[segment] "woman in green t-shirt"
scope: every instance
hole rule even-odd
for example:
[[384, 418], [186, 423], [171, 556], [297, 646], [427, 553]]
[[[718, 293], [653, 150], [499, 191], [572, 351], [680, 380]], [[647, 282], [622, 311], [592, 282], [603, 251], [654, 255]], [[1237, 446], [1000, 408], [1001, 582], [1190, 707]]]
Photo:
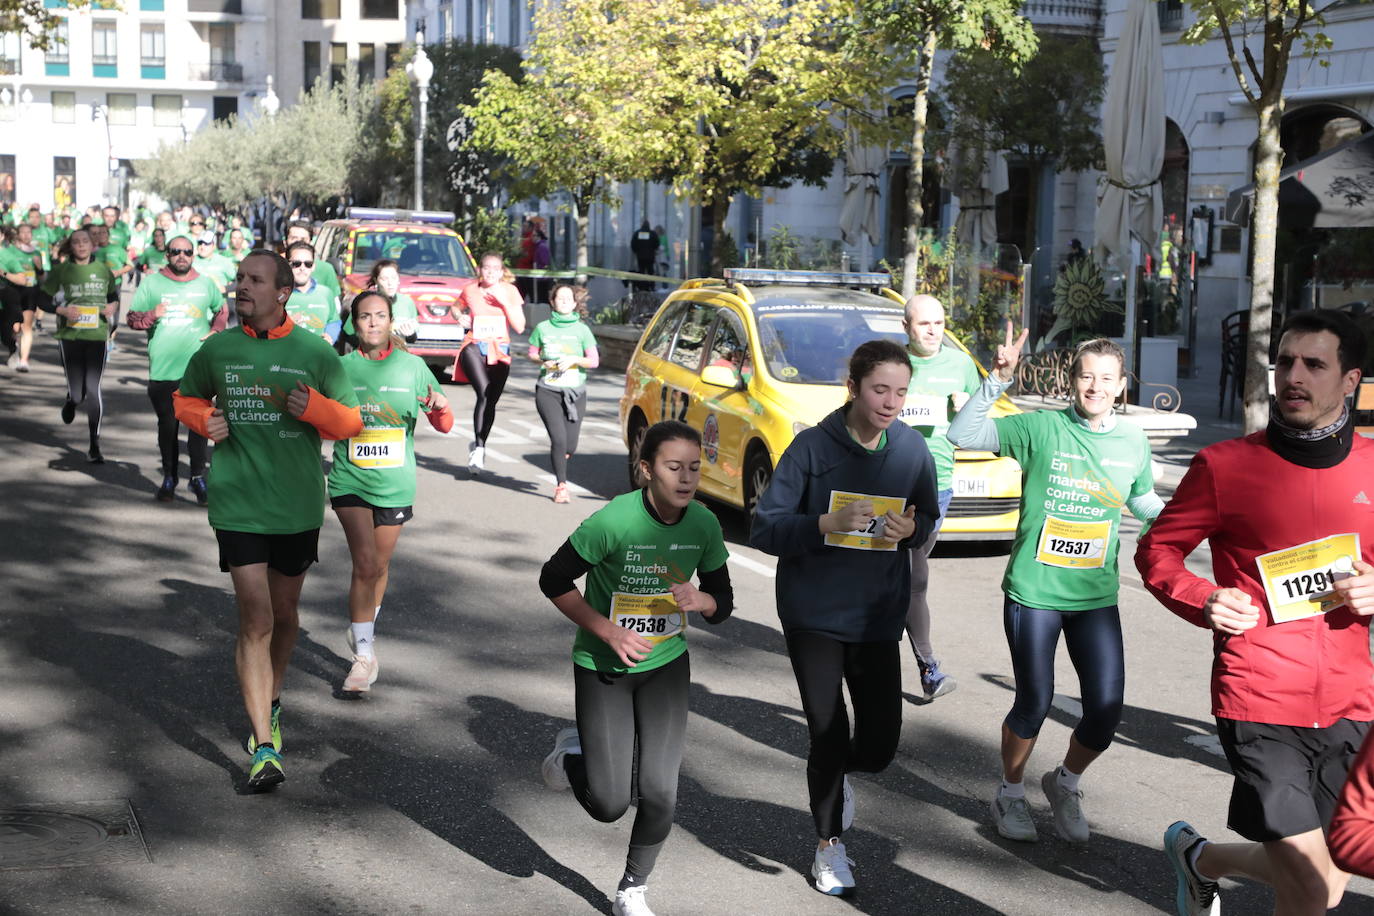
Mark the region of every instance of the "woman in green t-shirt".
[[48, 275], [41, 288], [50, 295], [62, 294], [64, 304], [53, 307], [58, 317], [57, 337], [68, 387], [68, 396], [61, 409], [62, 421], [68, 425], [73, 421], [78, 404], [86, 404], [90, 443], [88, 458], [91, 463], [104, 463], [99, 438], [103, 407], [100, 385], [107, 356], [107, 345], [119, 300], [119, 282], [104, 262], [92, 260], [95, 249], [90, 233], [83, 229], [75, 232], [64, 242], [59, 252], [62, 258]]
[[148, 246], [144, 248], [138, 258], [137, 262], [140, 268], [140, 275], [155, 273], [167, 265], [168, 261], [166, 233], [162, 228], [153, 228]]
[[[413, 342], [417, 332], [418, 312], [415, 302], [407, 295], [399, 292], [400, 278], [397, 261], [381, 258], [374, 265], [364, 289], [379, 291], [391, 299], [393, 320], [392, 329], [397, 336], [408, 342]], [[351, 313], [345, 320], [343, 331], [348, 341], [356, 347], [354, 323]]]
[[[649, 483], [643, 490], [623, 494], [589, 517], [542, 568], [539, 588], [579, 629], [572, 649], [577, 727], [562, 729], [542, 767], [545, 783], [554, 790], [572, 788], [581, 806], [599, 822], [617, 821], [631, 804], [632, 775], [637, 765], [639, 794], [624, 875], [615, 895], [612, 914], [635, 916], [649, 915], [644, 886], [672, 826], [686, 727], [690, 671], [686, 642], [686, 612], [699, 613], [708, 623], [721, 623], [734, 609], [721, 528], [713, 513], [693, 500], [700, 477], [700, 436], [694, 429], [674, 420], [650, 426], [640, 448], [640, 470]], [[585, 596], [574, 583], [586, 574]], [[693, 573], [697, 574], [702, 588], [690, 584]]]
[[576, 451], [586, 402], [586, 370], [599, 366], [599, 354], [595, 338], [584, 320], [587, 316], [587, 289], [560, 283], [553, 288], [550, 298], [552, 312], [550, 318], [536, 326], [529, 339], [527, 357], [541, 366], [535, 392], [536, 408], [550, 438], [550, 461], [556, 480], [553, 498], [554, 503], [570, 503], [567, 475], [567, 463]]

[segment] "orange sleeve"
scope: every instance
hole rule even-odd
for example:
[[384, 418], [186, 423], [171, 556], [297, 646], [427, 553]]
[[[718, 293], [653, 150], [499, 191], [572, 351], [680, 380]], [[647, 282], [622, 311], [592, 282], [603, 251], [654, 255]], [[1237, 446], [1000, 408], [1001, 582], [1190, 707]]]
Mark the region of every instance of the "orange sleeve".
[[325, 396], [312, 387], [307, 386], [310, 394], [306, 408], [300, 419], [316, 428], [323, 438], [335, 440], [347, 439], [358, 434], [363, 428], [359, 407], [348, 407]]
[[208, 420], [215, 408], [211, 400], [202, 398], [182, 395], [179, 390], [173, 393], [174, 411], [177, 420], [200, 435], [208, 437]]
[[425, 414], [432, 427], [441, 433], [447, 433], [452, 429], [454, 418], [448, 404], [436, 411], [432, 411]]

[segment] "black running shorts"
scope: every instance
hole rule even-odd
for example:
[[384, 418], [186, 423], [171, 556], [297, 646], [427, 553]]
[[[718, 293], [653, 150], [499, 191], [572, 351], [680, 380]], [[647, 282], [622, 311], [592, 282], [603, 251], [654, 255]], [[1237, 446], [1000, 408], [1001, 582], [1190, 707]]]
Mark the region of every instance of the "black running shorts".
[[1371, 724], [1343, 719], [1324, 729], [1257, 723], [1217, 718], [1218, 735], [1234, 776], [1227, 825], [1246, 839], [1256, 842], [1268, 842], [1328, 827], [1351, 764]]
[[304, 574], [312, 563], [317, 562], [319, 528], [291, 534], [262, 534], [215, 529], [219, 546], [221, 571], [228, 572], [229, 568], [264, 563], [282, 575], [295, 576]]
[[413, 506], [388, 508], [375, 506], [355, 494], [342, 494], [330, 498], [331, 507], [335, 509], [344, 508], [362, 508], [372, 510], [374, 527], [387, 526], [400, 526], [413, 517]]

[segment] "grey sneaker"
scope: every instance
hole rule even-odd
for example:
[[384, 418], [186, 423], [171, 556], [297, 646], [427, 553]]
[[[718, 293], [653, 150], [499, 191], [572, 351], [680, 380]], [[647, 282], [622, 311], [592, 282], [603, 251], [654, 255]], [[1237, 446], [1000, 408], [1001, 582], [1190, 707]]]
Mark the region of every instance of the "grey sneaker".
[[1176, 872], [1177, 884], [1175, 904], [1177, 916], [1219, 916], [1221, 910], [1218, 884], [1199, 875], [1189, 864], [1189, 855], [1194, 847], [1207, 842], [1187, 822], [1179, 821], [1174, 823], [1166, 830], [1163, 843], [1165, 852]]
[[1062, 787], [1057, 778], [1058, 767], [1042, 776], [1042, 787], [1052, 809], [1056, 830], [1060, 837], [1071, 843], [1086, 843], [1090, 838], [1089, 824], [1082, 810], [1083, 792], [1079, 790], [1071, 792]]
[[1035, 842], [1039, 839], [1027, 802], [1024, 798], [1007, 798], [998, 791], [991, 803], [991, 810], [994, 823], [999, 834], [1004, 838], [1024, 842]]
[[855, 887], [855, 881], [852, 871], [853, 861], [847, 857], [845, 847], [837, 838], [831, 838], [823, 848], [817, 850], [812, 869], [815, 890], [831, 896], [843, 896]]
[[545, 758], [541, 767], [542, 776], [548, 788], [558, 791], [569, 789], [570, 783], [563, 765], [565, 756], [570, 753], [581, 754], [580, 738], [576, 727], [567, 727], [557, 733], [553, 750]]
[[855, 816], [855, 798], [851, 783], [846, 774], [843, 781], [842, 831], [847, 831], [852, 827]]

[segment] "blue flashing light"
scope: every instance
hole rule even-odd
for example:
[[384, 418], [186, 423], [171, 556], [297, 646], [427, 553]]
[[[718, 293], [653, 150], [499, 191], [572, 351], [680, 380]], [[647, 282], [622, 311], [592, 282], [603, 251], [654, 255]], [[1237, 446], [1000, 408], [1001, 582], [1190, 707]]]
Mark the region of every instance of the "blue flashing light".
[[403, 209], [392, 209], [361, 207], [349, 207], [346, 212], [348, 219], [405, 222], [423, 222], [450, 225], [456, 218], [454, 213], [447, 211], [415, 211]]
[[725, 268], [723, 277], [728, 281], [751, 285], [769, 284], [811, 286], [850, 287], [886, 287], [892, 283], [891, 276], [885, 272], [804, 271], [800, 270], [778, 270], [763, 268]]

